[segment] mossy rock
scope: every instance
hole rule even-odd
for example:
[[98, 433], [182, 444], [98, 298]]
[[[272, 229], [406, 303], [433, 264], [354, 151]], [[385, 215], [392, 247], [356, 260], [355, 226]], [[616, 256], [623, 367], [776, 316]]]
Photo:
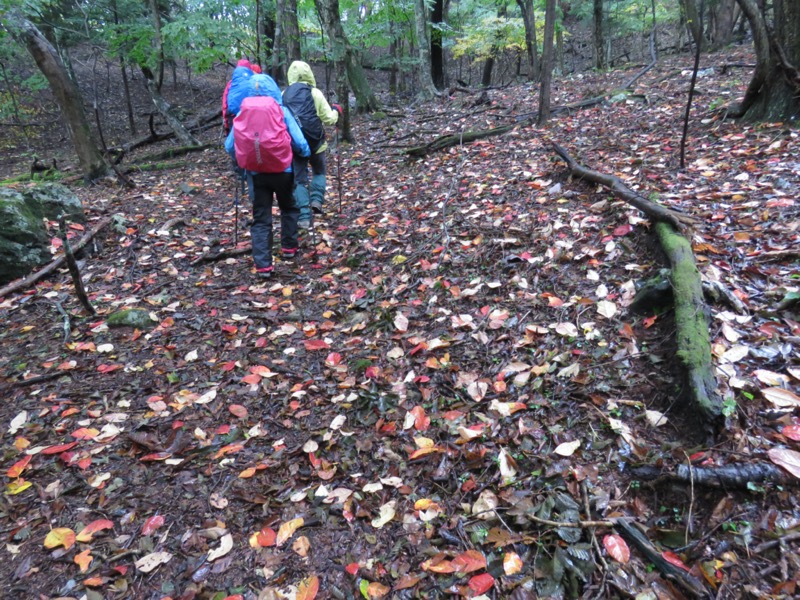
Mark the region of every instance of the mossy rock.
[[35, 268], [47, 262], [51, 258], [48, 248], [49, 238], [43, 220], [41, 207], [30, 202], [18, 191], [6, 188], [0, 190], [0, 284], [26, 275]]
[[57, 220], [63, 215], [68, 222], [86, 222], [86, 218], [81, 201], [70, 189], [61, 184], [48, 182], [24, 188], [21, 192], [28, 202], [39, 207], [44, 217], [50, 220]]
[[376, 121], [380, 121], [384, 120], [388, 118], [388, 116], [385, 112], [381, 111], [376, 111], [371, 114], [372, 119]]
[[148, 329], [154, 326], [156, 322], [150, 315], [149, 311], [142, 309], [126, 309], [111, 314], [107, 319], [107, 325], [110, 327], [132, 327], [138, 329]]

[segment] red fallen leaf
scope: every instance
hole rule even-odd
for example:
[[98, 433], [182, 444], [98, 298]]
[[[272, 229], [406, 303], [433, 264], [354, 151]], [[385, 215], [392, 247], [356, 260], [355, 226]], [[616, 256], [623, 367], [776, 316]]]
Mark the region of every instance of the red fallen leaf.
[[800, 425], [789, 425], [782, 428], [781, 432], [784, 436], [792, 440], [796, 441], [800, 441]]
[[235, 361], [228, 361], [224, 363], [222, 363], [221, 368], [223, 371], [227, 372], [231, 371], [236, 368], [236, 365]]
[[86, 543], [91, 542], [94, 534], [106, 529], [111, 529], [114, 525], [112, 521], [104, 519], [96, 520], [90, 523], [77, 535], [76, 540], [79, 542]]
[[621, 536], [614, 534], [604, 536], [603, 543], [606, 550], [612, 558], [621, 563], [624, 564], [628, 562], [630, 558], [630, 552], [629, 548], [624, 540]]
[[80, 440], [89, 440], [93, 439], [98, 436], [100, 432], [96, 429], [92, 428], [88, 428], [82, 427], [70, 434], [74, 438]]
[[296, 596], [295, 595], [296, 600], [313, 600], [316, 596], [319, 590], [320, 584], [318, 577], [314, 575], [311, 575], [299, 584]]
[[235, 594], [226, 597], [222, 600], [243, 600], [243, 595], [239, 594]]
[[152, 453], [144, 456], [140, 458], [140, 461], [145, 462], [149, 462], [165, 460], [172, 457], [172, 454], [168, 452], [155, 452], [157, 453]]
[[618, 227], [613, 230], [613, 235], [617, 237], [625, 236], [632, 231], [632, 227], [629, 223]]
[[348, 564], [345, 568], [345, 571], [349, 574], [353, 576], [355, 576], [358, 572], [360, 567], [359, 566], [356, 562]]
[[315, 340], [305, 340], [304, 344], [306, 351], [313, 351], [327, 349], [331, 346], [323, 340], [317, 339]]
[[75, 408], [69, 408], [62, 412], [60, 416], [63, 418], [64, 417], [70, 416], [79, 412], [80, 412], [79, 409]]
[[107, 580], [106, 578], [96, 576], [85, 579], [82, 583], [86, 586], [89, 587], [98, 587], [104, 584]]
[[215, 460], [225, 455], [232, 453], [238, 452], [244, 448], [244, 444], [240, 443], [233, 443], [225, 446], [219, 449], [215, 454], [213, 458]]
[[141, 533], [142, 535], [146, 536], [150, 535], [165, 523], [164, 517], [160, 515], [156, 515], [151, 517], [146, 520]]
[[328, 366], [336, 366], [340, 364], [342, 360], [342, 355], [337, 352], [332, 352], [326, 357], [325, 364]]
[[377, 379], [381, 376], [381, 371], [380, 367], [375, 366], [371, 366], [366, 368], [365, 372], [365, 376], [369, 379]]
[[423, 407], [419, 406], [415, 406], [410, 412], [415, 417], [414, 425], [415, 429], [421, 432], [426, 430], [430, 427], [431, 421], [429, 417], [426, 414]]
[[418, 344], [409, 352], [409, 355], [413, 356], [418, 353], [424, 350], [428, 347], [427, 343], [423, 342], [422, 342]]
[[83, 470], [87, 469], [92, 463], [92, 458], [90, 457], [84, 457], [77, 461], [77, 466]]
[[248, 413], [247, 409], [243, 406], [238, 404], [231, 404], [228, 408], [231, 413], [235, 416], [243, 419], [247, 417]]
[[97, 371], [104, 374], [112, 372], [122, 368], [124, 366], [120, 364], [102, 364], [97, 367]]
[[72, 448], [78, 444], [78, 442], [71, 442], [63, 444], [51, 446], [44, 449], [41, 453], [45, 455], [49, 455], [58, 454], [66, 451]]
[[643, 320], [643, 324], [645, 328], [649, 328], [655, 323], [657, 319], [657, 315], [652, 316], [644, 318]]
[[266, 347], [268, 341], [267, 338], [263, 337], [259, 337], [256, 341], [255, 343], [255, 347], [258, 348], [262, 348]]
[[454, 558], [451, 562], [457, 571], [461, 573], [470, 573], [482, 569], [486, 567], [486, 560], [483, 554], [477, 550], [469, 550]]
[[242, 378], [242, 382], [249, 384], [254, 384], [256, 385], [260, 383], [263, 378], [259, 375], [251, 373], [247, 375]]
[[267, 527], [263, 529], [258, 533], [256, 538], [259, 546], [264, 547], [270, 547], [276, 544], [277, 533], [271, 528]]
[[230, 324], [223, 324], [221, 327], [222, 331], [229, 335], [233, 335], [237, 333], [238, 329], [239, 328], [235, 326]]
[[666, 561], [675, 566], [686, 571], [686, 572], [690, 572], [690, 568], [686, 566], [684, 562], [674, 552], [668, 551], [663, 551], [662, 556]]
[[490, 574], [484, 573], [473, 577], [469, 580], [468, 585], [473, 594], [478, 595], [483, 594], [493, 587], [495, 580]]
[[24, 470], [32, 459], [32, 455], [27, 455], [18, 461], [8, 469], [7, 474], [8, 478], [15, 478], [19, 477]]

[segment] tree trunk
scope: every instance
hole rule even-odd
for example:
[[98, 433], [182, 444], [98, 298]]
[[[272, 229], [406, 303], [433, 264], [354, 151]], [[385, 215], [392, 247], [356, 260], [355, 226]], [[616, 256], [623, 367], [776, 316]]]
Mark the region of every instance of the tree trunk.
[[[482, 87], [488, 87], [491, 85], [492, 73], [496, 58], [496, 56], [501, 52], [500, 39], [501, 34], [498, 31], [495, 36], [495, 40], [491, 48], [490, 54], [486, 61], [485, 60], [481, 83]], [[507, 15], [507, 9], [506, 0], [497, 0], [497, 13], [498, 21], [505, 18]]]
[[446, 23], [449, 0], [434, 0], [433, 7], [431, 13], [431, 71], [433, 82], [437, 89], [442, 90], [447, 86], [446, 63], [444, 59], [443, 34], [441, 27]]
[[695, 0], [679, 0], [682, 9], [686, 19], [686, 23], [692, 35], [695, 45], [701, 45], [702, 40], [702, 36], [700, 18]]
[[546, 0], [545, 25], [544, 31], [542, 65], [542, 73], [540, 87], [538, 124], [542, 125], [549, 119], [550, 115], [552, 70], [553, 70], [554, 54], [553, 42], [555, 25], [555, 0]]
[[285, 6], [286, 10], [284, 14], [284, 28], [288, 61], [302, 60], [301, 49], [301, 38], [297, 12], [297, 0], [285, 0]]
[[105, 161], [90, 128], [83, 106], [83, 101], [77, 86], [69, 77], [54, 47], [44, 37], [34, 24], [18, 14], [8, 12], [6, 16], [13, 36], [26, 47], [47, 81], [61, 109], [63, 118], [79, 160], [82, 173], [87, 181], [93, 181], [110, 173], [109, 165]]
[[272, 48], [271, 73], [274, 80], [280, 84], [283, 80], [282, 48], [285, 44], [283, 24], [284, 20], [283, 15], [285, 11], [285, 4], [284, 0], [275, 0], [275, 8], [276, 12], [274, 37]]
[[717, 2], [712, 4], [710, 8], [710, 36], [712, 50], [718, 50], [728, 45], [731, 41], [733, 34], [735, 24], [738, 19], [740, 13], [735, 0], [717, 0]]
[[164, 74], [164, 56], [163, 43], [161, 31], [161, 20], [158, 3], [158, 0], [149, 0], [154, 32], [153, 43], [156, 59], [156, 70], [157, 76], [155, 79], [156, 91], [160, 93], [163, 84]]
[[534, 9], [533, 0], [516, 0], [522, 15], [525, 32], [526, 48], [528, 60], [528, 81], [535, 81], [539, 75], [538, 52]]
[[593, 37], [595, 57], [595, 68], [599, 70], [605, 70], [607, 66], [605, 58], [605, 47], [603, 15], [603, 0], [593, 0]]
[[414, 0], [415, 32], [417, 40], [417, 49], [419, 65], [419, 96], [428, 99], [437, 95], [437, 91], [432, 77], [431, 46], [431, 40], [429, 24], [428, 11], [426, 0]]
[[755, 0], [737, 0], [751, 27], [756, 51], [756, 67], [741, 104], [735, 114], [751, 121], [781, 121], [795, 119], [800, 115], [800, 47], [800, 2], [793, 0], [774, 0], [772, 13], [774, 21], [769, 24]]
[[357, 107], [360, 111], [371, 112], [379, 110], [380, 105], [369, 84], [355, 52], [351, 46], [341, 24], [338, 0], [315, 0], [316, 7], [331, 44], [334, 61], [344, 61], [350, 86], [356, 98]]

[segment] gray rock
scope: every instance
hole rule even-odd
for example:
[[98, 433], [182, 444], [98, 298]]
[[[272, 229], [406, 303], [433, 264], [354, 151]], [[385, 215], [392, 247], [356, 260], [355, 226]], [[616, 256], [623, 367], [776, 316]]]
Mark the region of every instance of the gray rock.
[[86, 218], [80, 200], [65, 186], [54, 183], [44, 183], [20, 190], [8, 188], [0, 188], [0, 284], [25, 276], [38, 267], [50, 261], [52, 257], [49, 251], [49, 237], [43, 219], [56, 220], [63, 214], [69, 222], [85, 222]]

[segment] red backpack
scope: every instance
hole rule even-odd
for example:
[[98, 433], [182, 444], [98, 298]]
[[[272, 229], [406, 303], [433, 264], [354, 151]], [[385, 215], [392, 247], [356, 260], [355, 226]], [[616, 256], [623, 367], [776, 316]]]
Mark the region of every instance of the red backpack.
[[283, 110], [274, 98], [267, 96], [254, 96], [243, 99], [240, 111], [233, 122], [235, 155], [238, 165], [243, 169], [260, 173], [282, 173], [291, 165], [292, 159], [291, 139], [284, 118]]

